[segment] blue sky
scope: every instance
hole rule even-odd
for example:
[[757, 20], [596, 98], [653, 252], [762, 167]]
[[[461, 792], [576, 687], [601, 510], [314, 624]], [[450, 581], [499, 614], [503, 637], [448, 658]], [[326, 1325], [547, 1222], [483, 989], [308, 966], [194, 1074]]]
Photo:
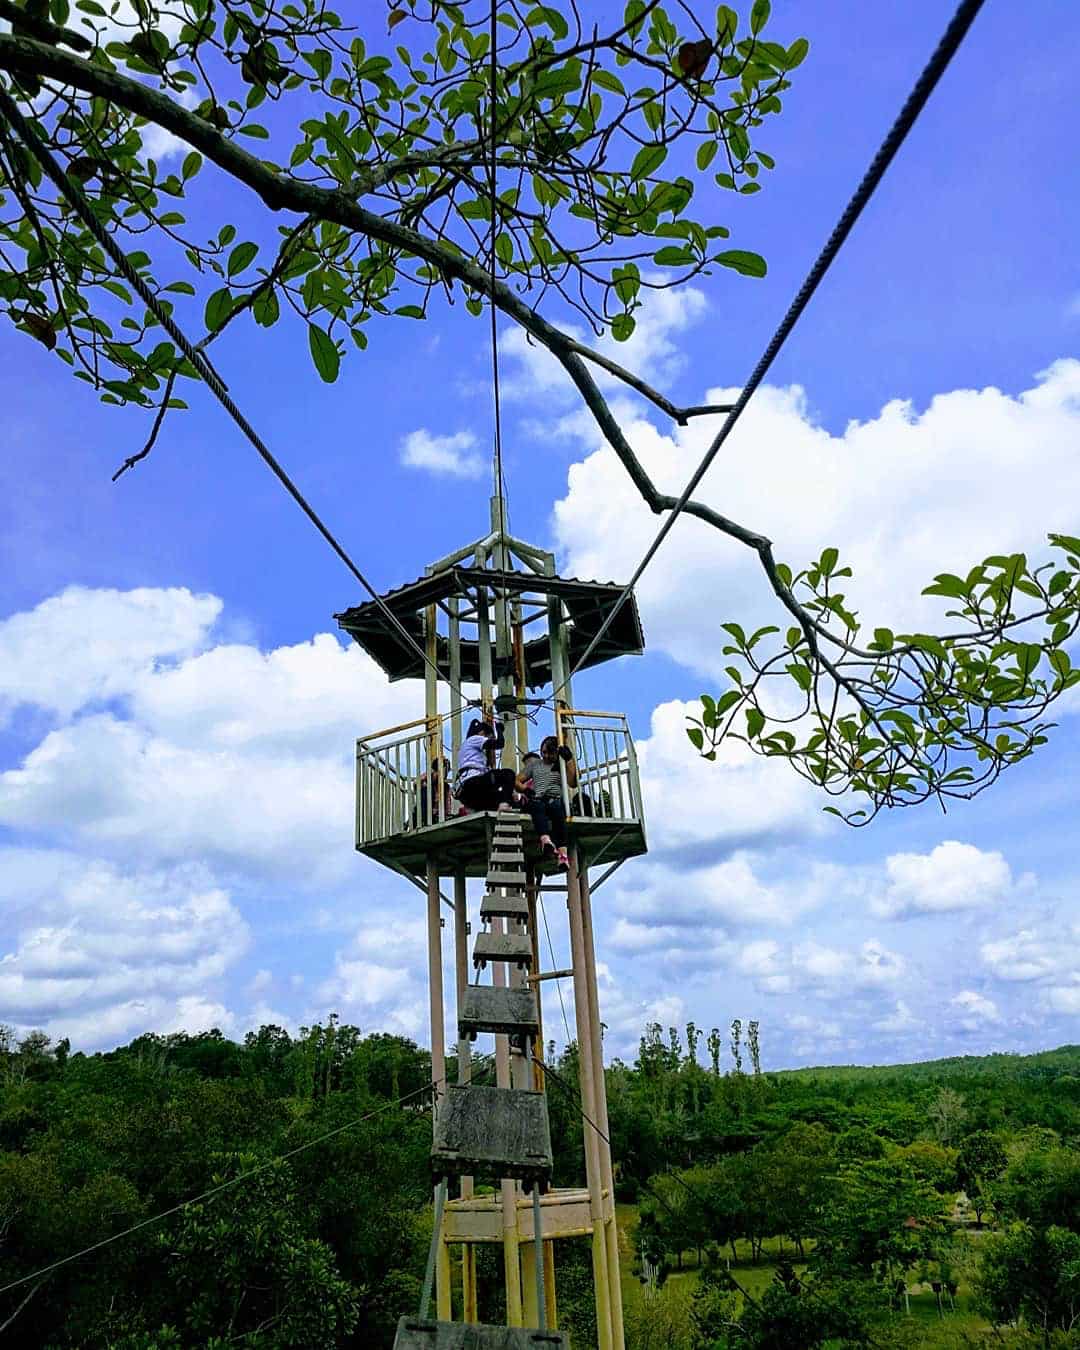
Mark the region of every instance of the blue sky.
[[[418, 690], [394, 686], [333, 636], [332, 612], [360, 599], [354, 583], [210, 399], [170, 422], [153, 457], [113, 486], [110, 473], [141, 442], [145, 416], [104, 408], [39, 347], [0, 328], [0, 399], [6, 429], [0, 488], [0, 1022], [43, 1026], [90, 1049], [151, 1029], [305, 1022], [335, 1009], [354, 1023], [426, 1037], [420, 895], [350, 851], [350, 761], [354, 735], [419, 712]], [[650, 654], [578, 681], [579, 702], [626, 708], [642, 745], [652, 855], [623, 869], [598, 896], [604, 1010], [613, 1049], [630, 1054], [646, 1018], [710, 1026], [757, 1016], [767, 1065], [1033, 1048], [1077, 1039], [1080, 999], [1074, 714], [1066, 713], [1050, 747], [974, 804], [898, 814], [857, 833], [838, 827], [782, 768], [734, 758], [711, 769], [690, 759], [681, 705], [717, 680], [720, 622], [769, 614], [749, 559], [693, 521], [683, 521], [647, 576], [640, 595]], [[774, 538], [779, 555], [796, 563], [835, 543], [856, 569], [856, 597], [868, 619], [926, 618], [918, 592], [934, 573], [1009, 547], [1040, 554], [1048, 529], [1078, 532], [1080, 422], [1080, 202], [1072, 130], [1080, 12], [1047, 0], [1026, 14], [989, 4], [702, 491], [706, 498]], [[409, 437], [453, 438], [445, 454], [486, 457], [490, 439], [486, 324], [443, 309], [429, 323], [386, 322], [329, 388], [313, 373], [301, 330], [234, 327], [215, 350], [231, 391], [378, 586], [392, 587], [485, 528], [487, 480], [404, 465]], [[740, 245], [767, 255], [768, 278], [711, 277], [643, 315], [634, 358], [680, 402], [737, 385], [749, 372], [941, 31], [940, 5], [774, 4], [776, 35], [810, 37], [811, 53], [763, 143], [778, 165], [757, 197], [709, 203]], [[506, 330], [506, 459], [514, 533], [558, 549], [565, 574], [625, 578], [656, 528], [550, 368]], [[628, 399], [619, 408], [652, 471], [678, 491], [705, 444], [707, 423], [681, 433]], [[227, 195], [206, 169], [191, 201], [209, 229]], [[256, 238], [267, 223], [240, 199], [232, 218]]]

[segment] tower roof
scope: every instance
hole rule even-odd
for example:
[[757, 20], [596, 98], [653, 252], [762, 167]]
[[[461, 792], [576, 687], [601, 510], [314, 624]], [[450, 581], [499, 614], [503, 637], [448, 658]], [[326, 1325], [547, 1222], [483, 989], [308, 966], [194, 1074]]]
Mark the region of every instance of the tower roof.
[[[562, 601], [572, 667], [576, 663], [615, 606], [623, 589], [620, 584], [541, 575], [532, 572], [453, 564], [388, 592], [380, 598], [422, 649], [424, 640], [423, 611], [433, 604], [449, 612], [448, 601], [455, 597], [471, 605], [480, 586], [491, 592], [503, 592], [517, 600], [541, 601], [549, 597]], [[373, 600], [334, 615], [340, 627], [371, 655], [391, 681], [424, 676], [424, 663], [419, 654], [405, 643], [380, 606]], [[617, 656], [642, 653], [645, 645], [636, 599], [631, 592], [582, 668], [593, 667]], [[541, 689], [552, 682], [550, 649], [546, 635], [524, 642], [525, 682], [530, 689]], [[463, 638], [460, 644], [462, 681], [477, 682], [480, 677], [478, 641]], [[436, 659], [441, 672], [449, 672], [449, 641], [440, 633]]]

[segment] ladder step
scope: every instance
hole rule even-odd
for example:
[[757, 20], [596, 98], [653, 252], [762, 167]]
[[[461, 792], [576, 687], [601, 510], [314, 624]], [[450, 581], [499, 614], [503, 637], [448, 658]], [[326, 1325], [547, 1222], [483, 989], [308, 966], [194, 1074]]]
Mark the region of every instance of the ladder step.
[[529, 906], [525, 897], [518, 892], [509, 892], [502, 895], [488, 891], [482, 898], [480, 914], [483, 921], [495, 917], [503, 917], [527, 922], [529, 918]]
[[431, 1157], [433, 1179], [464, 1175], [497, 1179], [516, 1178], [546, 1191], [553, 1167], [546, 1096], [542, 1091], [466, 1085], [448, 1085], [436, 1116]]
[[526, 883], [524, 871], [516, 871], [502, 870], [497, 867], [492, 867], [487, 874], [487, 882], [489, 886], [502, 886], [523, 889]]
[[485, 986], [468, 986], [464, 989], [458, 1019], [459, 1036], [472, 1038], [480, 1032], [526, 1036], [535, 1039], [539, 1030], [539, 1021], [536, 995], [533, 989]]
[[473, 951], [473, 966], [481, 966], [490, 961], [502, 961], [517, 964], [526, 970], [532, 967], [532, 945], [529, 936], [518, 934], [499, 934], [488, 932], [482, 932], [476, 936]]
[[495, 868], [508, 871], [522, 871], [524, 867], [525, 856], [523, 851], [518, 849], [504, 851], [492, 851], [489, 857], [489, 866]]
[[571, 1350], [568, 1333], [556, 1330], [544, 1330], [452, 1322], [423, 1321], [407, 1315], [399, 1319], [393, 1350]]

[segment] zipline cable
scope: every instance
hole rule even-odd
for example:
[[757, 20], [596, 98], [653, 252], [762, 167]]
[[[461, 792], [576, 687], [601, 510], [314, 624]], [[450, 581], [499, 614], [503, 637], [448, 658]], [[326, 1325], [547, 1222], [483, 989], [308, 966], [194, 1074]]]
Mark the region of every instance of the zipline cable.
[[500, 534], [504, 532], [507, 508], [502, 456], [500, 380], [498, 352], [497, 309], [495, 302], [497, 221], [497, 141], [496, 137], [497, 43], [497, 0], [491, 0], [490, 15], [490, 48], [489, 75], [490, 157], [488, 175], [491, 222], [489, 250], [489, 261], [491, 288], [490, 307], [490, 333], [492, 360], [494, 433], [494, 487], [499, 506], [499, 522]]
[[[41, 1278], [60, 1268], [186, 1209], [203, 1202], [296, 1156], [366, 1122], [396, 1106], [400, 1106], [417, 1097], [430, 1093], [447, 1085], [448, 1079], [445, 1075], [439, 1082], [426, 1083], [422, 1087], [393, 1100], [384, 1103], [370, 1112], [331, 1130], [224, 1182], [97, 1242], [0, 1287], [0, 1296], [22, 1285]], [[495, 1051], [479, 1057], [476, 1063], [494, 1059]]]
[[638, 581], [651, 562], [741, 416], [856, 223], [966, 35], [985, 0], [962, 0], [944, 33], [826, 243], [717, 434], [614, 605], [553, 698], [558, 696], [600, 643]]
[[80, 187], [70, 179], [45, 145], [36, 138], [15, 102], [6, 89], [0, 84], [0, 110], [58, 190], [71, 204], [77, 214], [121, 272], [280, 482], [384, 615], [399, 638], [440, 678], [447, 678], [403, 625], [303, 495], [230, 396], [226, 387], [196, 345], [191, 343], [96, 216]]

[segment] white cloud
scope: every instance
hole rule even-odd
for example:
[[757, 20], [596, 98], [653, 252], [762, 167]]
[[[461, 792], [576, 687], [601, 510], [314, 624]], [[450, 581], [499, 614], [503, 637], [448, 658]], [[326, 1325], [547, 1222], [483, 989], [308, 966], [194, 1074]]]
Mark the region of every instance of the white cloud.
[[1080, 971], [1073, 976], [1073, 982], [1068, 985], [1056, 985], [1049, 988], [1046, 992], [1046, 1002], [1050, 1009], [1056, 1012], [1072, 1016], [1080, 1016]]
[[732, 741], [711, 764], [695, 754], [686, 736], [686, 717], [695, 707], [679, 700], [662, 703], [652, 712], [650, 735], [637, 743], [645, 809], [650, 826], [650, 846], [657, 854], [678, 853], [685, 859], [746, 844], [825, 833], [836, 829], [833, 819], [823, 813], [818, 795], [785, 765], [753, 754], [747, 747]]
[[470, 479], [480, 478], [485, 471], [484, 461], [476, 451], [477, 441], [473, 432], [463, 431], [449, 435], [435, 435], [422, 428], [408, 433], [401, 444], [400, 462], [407, 467], [427, 470], [438, 475]]
[[134, 1029], [161, 1028], [164, 1021], [202, 1003], [207, 988], [222, 980], [248, 947], [251, 931], [228, 895], [203, 867], [190, 864], [169, 869], [124, 870], [107, 861], [54, 851], [0, 850], [0, 890], [9, 924], [19, 930], [12, 949], [0, 955], [0, 1009], [18, 1024], [42, 1026], [55, 1035], [77, 1033], [97, 1046]]
[[988, 1023], [996, 1023], [1002, 1020], [996, 1004], [990, 999], [972, 990], [963, 990], [950, 999], [950, 1006], [956, 1010], [959, 1026], [966, 1031], [979, 1031]]
[[1040, 979], [1061, 969], [1063, 961], [1077, 960], [1075, 941], [1063, 941], [1063, 934], [1040, 933], [1033, 928], [1024, 928], [1006, 937], [984, 942], [980, 947], [980, 955], [992, 974], [998, 979], [1011, 982], [1023, 982]]
[[128, 694], [139, 679], [153, 674], [164, 663], [190, 656], [204, 645], [222, 610], [222, 601], [213, 595], [196, 595], [185, 588], [114, 590], [71, 586], [28, 611], [14, 614], [0, 622], [0, 715], [19, 704], [31, 704], [66, 718], [84, 706]]
[[895, 1035], [907, 1033], [923, 1025], [922, 1020], [915, 1016], [906, 1002], [901, 999], [897, 999], [892, 1012], [881, 1018], [876, 1020], [873, 1024], [874, 1029], [886, 1035]]
[[[391, 686], [368, 656], [329, 634], [268, 652], [238, 642], [200, 651], [221, 609], [220, 599], [177, 591], [96, 592], [71, 590], [0, 626], [0, 648], [11, 656], [5, 671], [8, 700], [40, 706], [68, 718], [25, 755], [21, 764], [0, 774], [0, 822], [14, 829], [134, 855], [146, 861], [198, 857], [323, 884], [348, 875], [357, 864], [352, 853], [353, 745], [357, 734], [402, 721], [414, 712], [418, 695], [414, 681]], [[116, 710], [94, 710], [106, 698], [118, 705]]]
[[[1072, 452], [1080, 435], [1080, 361], [1065, 358], [1041, 374], [1033, 387], [1014, 397], [993, 388], [944, 392], [920, 412], [901, 399], [887, 404], [877, 417], [833, 435], [817, 423], [801, 388], [758, 390], [697, 496], [735, 521], [772, 538], [778, 559], [801, 566], [832, 544], [856, 570], [847, 598], [865, 622], [903, 629], [940, 625], [946, 604], [919, 593], [939, 571], [965, 572], [988, 554], [1018, 550], [1041, 556], [1047, 529], [1069, 529], [1068, 504], [1080, 498], [1080, 458]], [[684, 516], [637, 587], [650, 646], [715, 679], [720, 674], [723, 621], [735, 619], [747, 626], [782, 621], [754, 554], [701, 522]], [[657, 523], [611, 452], [592, 430], [584, 440], [585, 456], [569, 469], [567, 493], [555, 508], [556, 535], [567, 556], [566, 572], [581, 576], [628, 577], [655, 533]], [[680, 492], [718, 427], [717, 418], [700, 419], [667, 435], [639, 416], [623, 428], [661, 491]], [[709, 401], [728, 401], [734, 391], [718, 388], [707, 392]], [[1056, 516], [1043, 486], [1055, 483]]]
[[[607, 335], [599, 339], [570, 324], [563, 330], [643, 379], [662, 389], [673, 381], [687, 363], [676, 338], [699, 321], [709, 311], [706, 295], [692, 286], [675, 292], [670, 290], [649, 293], [635, 315], [636, 329], [627, 342], [619, 343]], [[573, 406], [578, 396], [560, 363], [541, 345], [530, 340], [524, 330], [516, 326], [500, 334], [500, 347], [508, 361], [517, 361], [504, 378], [502, 389], [507, 397], [542, 402], [545, 409]], [[618, 391], [627, 391], [627, 386], [593, 363], [588, 363], [589, 371], [609, 396]], [[565, 425], [578, 426], [582, 424], [575, 418]]]
[[875, 913], [896, 918], [915, 913], [939, 913], [991, 906], [1004, 900], [1013, 885], [1010, 867], [999, 851], [985, 852], [974, 846], [956, 841], [946, 841], [936, 846], [929, 854], [897, 853], [886, 858], [887, 886], [874, 903]]

